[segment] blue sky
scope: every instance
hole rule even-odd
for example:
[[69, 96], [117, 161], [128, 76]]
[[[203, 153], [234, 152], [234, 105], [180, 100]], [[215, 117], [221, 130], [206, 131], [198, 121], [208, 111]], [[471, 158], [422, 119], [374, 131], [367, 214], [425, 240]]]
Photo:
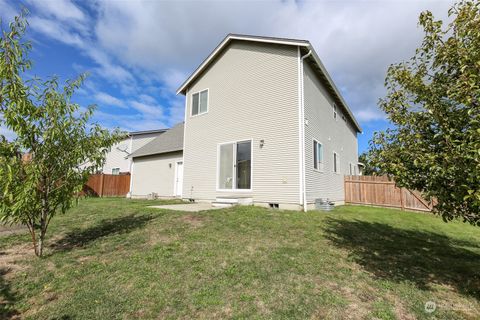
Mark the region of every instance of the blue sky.
[[[365, 150], [374, 131], [385, 129], [389, 124], [376, 102], [385, 94], [383, 83], [388, 65], [410, 58], [421, 41], [422, 32], [417, 26], [417, 19], [420, 12], [429, 8], [437, 17], [445, 17], [451, 1], [268, 1], [213, 1], [113, 1], [27, 0], [22, 3], [30, 10], [28, 37], [34, 46], [30, 56], [35, 66], [28, 74], [42, 77], [57, 75], [63, 80], [76, 77], [80, 73], [89, 72], [90, 76], [82, 89], [78, 91], [75, 100], [84, 107], [95, 103], [98, 107], [94, 120], [109, 128], [119, 127], [124, 130], [134, 131], [169, 127], [183, 120], [184, 97], [175, 95], [175, 90], [229, 32], [306, 39], [311, 42], [364, 130], [359, 137], [359, 152]], [[5, 27], [19, 9], [19, 1], [0, 0], [0, 13]], [[11, 135], [5, 128], [0, 128], [0, 134]]]

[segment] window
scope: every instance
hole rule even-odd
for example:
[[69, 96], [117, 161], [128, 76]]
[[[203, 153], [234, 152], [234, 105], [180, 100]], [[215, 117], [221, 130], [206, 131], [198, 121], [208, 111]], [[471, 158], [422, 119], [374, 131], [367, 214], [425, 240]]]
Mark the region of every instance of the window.
[[193, 116], [205, 113], [208, 111], [208, 89], [192, 94], [192, 111], [191, 115]]
[[120, 168], [112, 168], [112, 175], [119, 175], [120, 171]]
[[323, 171], [323, 145], [317, 141], [315, 140], [313, 141], [314, 159], [314, 169], [321, 171]]
[[335, 151], [333, 154], [333, 170], [335, 173], [339, 173], [339, 157], [337, 153]]
[[354, 170], [353, 166], [354, 167], [352, 163], [349, 163], [349, 175], [354, 175]]
[[218, 174], [218, 188], [226, 190], [246, 190], [251, 189], [251, 148], [252, 144], [251, 141], [242, 141], [240, 142], [228, 143], [219, 145]]
[[333, 117], [336, 121], [337, 119], [337, 107], [335, 103], [333, 105]]

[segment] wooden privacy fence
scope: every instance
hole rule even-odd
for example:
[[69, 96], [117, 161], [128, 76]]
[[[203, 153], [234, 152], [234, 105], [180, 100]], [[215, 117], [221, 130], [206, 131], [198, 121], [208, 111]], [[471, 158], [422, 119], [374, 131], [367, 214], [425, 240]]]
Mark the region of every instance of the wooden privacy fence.
[[393, 180], [389, 180], [387, 176], [345, 176], [345, 202], [352, 204], [360, 204], [386, 207], [399, 208], [405, 210], [422, 211], [427, 212], [432, 210], [432, 204], [422, 198], [419, 192], [410, 190], [403, 188], [398, 188]]
[[105, 196], [125, 196], [129, 192], [130, 182], [130, 174], [113, 175], [109, 174], [96, 174], [90, 176], [87, 182], [83, 188], [83, 194], [102, 197]]

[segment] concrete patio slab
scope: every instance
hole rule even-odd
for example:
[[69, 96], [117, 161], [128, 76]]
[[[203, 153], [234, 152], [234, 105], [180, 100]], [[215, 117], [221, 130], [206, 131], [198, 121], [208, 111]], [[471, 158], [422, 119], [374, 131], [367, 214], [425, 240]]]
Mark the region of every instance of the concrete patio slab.
[[178, 204], [168, 205], [150, 206], [148, 207], [154, 208], [171, 210], [182, 211], [193, 212], [197, 212], [207, 210], [218, 209], [222, 209], [218, 207], [214, 207], [209, 203], [188, 203], [186, 204]]

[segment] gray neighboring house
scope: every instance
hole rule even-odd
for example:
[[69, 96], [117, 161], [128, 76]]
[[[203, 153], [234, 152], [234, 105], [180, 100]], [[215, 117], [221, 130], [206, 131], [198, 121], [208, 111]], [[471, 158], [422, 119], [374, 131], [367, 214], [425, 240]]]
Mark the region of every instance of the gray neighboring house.
[[130, 158], [132, 161], [132, 172], [130, 188], [130, 196], [133, 198], [144, 198], [150, 195], [158, 197], [182, 197], [183, 159], [183, 147], [184, 127], [183, 123], [180, 123], [165, 132], [131, 154]]
[[111, 147], [109, 151], [106, 155], [105, 161], [103, 166], [101, 172], [105, 174], [119, 174], [131, 172], [131, 158], [128, 158], [130, 154], [162, 134], [167, 130], [165, 129], [159, 129], [157, 130], [139, 131], [133, 132], [129, 132], [127, 136], [119, 142]]
[[361, 128], [310, 43], [304, 40], [287, 39], [229, 34], [180, 87], [176, 93], [186, 95], [183, 159], [179, 151], [173, 163], [183, 161], [183, 179], [182, 198], [211, 202], [218, 205], [240, 203], [300, 210], [313, 208], [316, 199], [328, 199], [338, 204], [344, 203], [344, 174], [358, 174], [357, 134], [361, 132]]

